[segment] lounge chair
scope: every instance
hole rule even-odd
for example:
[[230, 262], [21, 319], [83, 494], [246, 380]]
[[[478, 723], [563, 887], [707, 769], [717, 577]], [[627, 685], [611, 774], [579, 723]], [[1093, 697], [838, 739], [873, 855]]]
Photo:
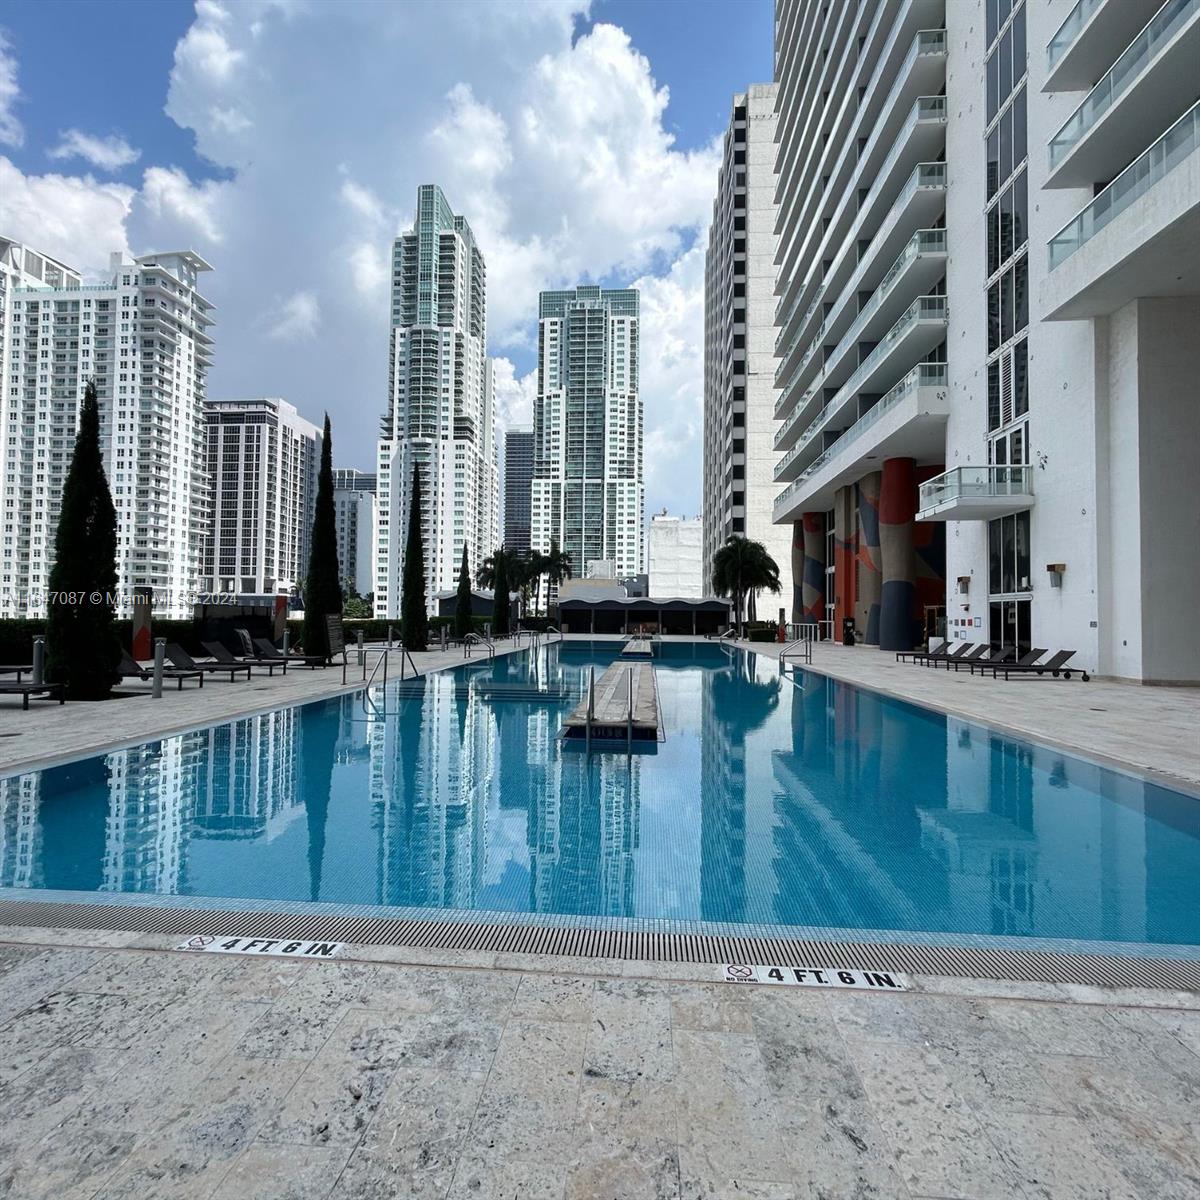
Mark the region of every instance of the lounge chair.
[[267, 639], [262, 638], [253, 639], [253, 645], [258, 651], [262, 658], [279, 662], [299, 664], [314, 669], [319, 666], [324, 667], [328, 664], [324, 656], [299, 654], [290, 652], [286, 657]]
[[217, 663], [232, 666], [249, 666], [266, 667], [271, 677], [276, 667], [280, 667], [286, 675], [287, 663], [258, 657], [251, 657], [247, 656], [239, 659], [222, 643], [214, 641], [201, 641], [202, 647]]
[[[1014, 664], [998, 665], [992, 673], [996, 678], [1002, 671], [1006, 680], [1013, 674], [1020, 675], [1036, 674], [1040, 676], [1048, 672], [1054, 677], [1071, 678], [1072, 670], [1064, 666], [1077, 653], [1072, 650], [1061, 650], [1056, 652], [1045, 663], [1035, 663], [1026, 665]], [[1084, 670], [1081, 674], [1082, 681], [1088, 681], [1091, 676]]]
[[33, 669], [32, 665], [0, 665], [0, 675], [16, 674], [16, 683], [20, 683], [24, 674], [31, 674]]
[[[128, 651], [123, 650], [118, 672], [124, 678], [136, 678], [146, 681], [153, 680], [153, 670], [141, 666]], [[182, 690], [183, 682], [188, 679], [196, 679], [202, 688], [205, 673], [201, 670], [187, 670], [164, 664], [163, 678], [177, 680], [178, 690]]]
[[956, 661], [953, 665], [956, 673], [960, 665], [967, 665], [973, 671], [975, 666], [987, 667], [994, 664], [1006, 662], [1015, 655], [1015, 647], [1007, 646], [996, 649], [992, 649], [988, 654], [975, 657], [969, 656], [965, 659]]
[[43, 697], [49, 699], [57, 698], [60, 704], [65, 703], [65, 685], [61, 683], [47, 683], [20, 682], [16, 683], [0, 683], [0, 695], [21, 695], [23, 699], [23, 710], [27, 711], [29, 707], [29, 701], [31, 697]]
[[972, 675], [977, 666], [981, 674], [986, 674], [989, 669], [993, 671], [994, 678], [997, 669], [1002, 669], [1006, 666], [1019, 668], [1033, 665], [1047, 652], [1046, 648], [1033, 648], [1012, 663], [997, 664], [993, 665], [989, 661], [971, 665]]
[[[947, 640], [935, 651], [923, 650], [914, 650], [897, 652], [895, 656], [897, 663], [908, 659], [914, 662], [932, 658], [944, 659], [949, 656], [951, 642]], [[959, 645], [965, 646], [970, 644], [963, 643]]]
[[198, 662], [193, 659], [178, 644], [167, 643], [165, 650], [166, 657], [178, 668], [189, 671], [213, 672], [220, 673], [228, 672], [232, 683], [243, 670], [248, 680], [252, 677], [252, 665], [236, 662], [234, 664]]
[[956, 670], [960, 663], [969, 664], [980, 660], [986, 655], [990, 653], [990, 647], [986, 644], [978, 644], [970, 647], [966, 654], [948, 656], [944, 659], [939, 659], [934, 662], [935, 667], [944, 662], [948, 671], [952, 665]]

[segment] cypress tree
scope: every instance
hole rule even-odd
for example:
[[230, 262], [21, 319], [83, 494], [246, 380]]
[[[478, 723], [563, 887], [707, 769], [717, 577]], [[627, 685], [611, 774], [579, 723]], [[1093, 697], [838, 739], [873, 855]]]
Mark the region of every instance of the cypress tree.
[[326, 616], [342, 614], [342, 591], [339, 576], [337, 537], [333, 489], [331, 430], [329, 418], [326, 414], [310, 547], [308, 570], [304, 586], [304, 620], [302, 638], [306, 654], [330, 656]]
[[63, 494], [55, 541], [55, 563], [49, 578], [50, 599], [46, 629], [48, 658], [47, 679], [65, 683], [67, 698], [75, 700], [106, 699], [119, 678], [120, 645], [115, 628], [116, 558], [117, 545], [116, 514], [105, 474], [100, 444], [98, 399], [93, 380], [88, 382], [80, 409], [77, 436]]
[[495, 556], [493, 617], [492, 622], [492, 637], [506, 636], [509, 632], [509, 590], [507, 569], [508, 565], [508, 554], [504, 551], [498, 551]]
[[425, 651], [428, 643], [428, 620], [426, 604], [426, 578], [421, 523], [422, 496], [419, 469], [414, 463], [411, 492], [409, 520], [404, 563], [402, 597], [402, 635], [404, 646], [411, 651]]
[[457, 588], [454, 629], [456, 638], [462, 639], [472, 628], [472, 593], [468, 562], [467, 546], [464, 542], [460, 571]]

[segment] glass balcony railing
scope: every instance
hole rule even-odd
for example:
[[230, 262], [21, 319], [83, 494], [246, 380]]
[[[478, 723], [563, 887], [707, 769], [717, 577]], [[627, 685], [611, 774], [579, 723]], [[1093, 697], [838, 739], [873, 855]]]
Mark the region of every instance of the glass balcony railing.
[[[782, 513], [786, 511], [788, 501], [804, 483], [874, 424], [885, 414], [920, 387], [947, 387], [948, 369], [946, 363], [922, 363], [913, 369], [861, 417], [844, 431], [826, 450], [822, 452], [774, 502], [774, 519], [779, 520]], [[779, 465], [777, 472], [799, 451], [802, 442]]]
[[1047, 68], [1052, 68], [1065, 51], [1075, 40], [1079, 33], [1094, 13], [1107, 0], [1079, 0], [1063, 22], [1047, 47]]
[[1049, 142], [1049, 160], [1051, 169], [1055, 168], [1087, 134], [1136, 79], [1141, 75], [1161, 50], [1187, 21], [1200, 11], [1200, 0], [1168, 0], [1131, 43]]
[[991, 499], [1009, 497], [1022, 497], [1032, 495], [1032, 465], [1017, 466], [967, 466], [955, 468], [919, 485], [918, 510], [923, 511], [962, 499]]
[[[888, 270], [839, 342], [838, 350], [854, 339], [873, 313], [877, 311], [889, 294], [893, 285], [908, 265], [923, 254], [946, 253], [946, 232], [944, 228], [917, 230], [905, 246], [896, 260]], [[827, 320], [813, 336], [811, 344], [802, 361], [798, 374], [811, 358], [827, 325]], [[776, 374], [776, 386], [780, 381], [781, 371]], [[791, 351], [790, 345], [785, 355]]]
[[1052, 271], [1074, 253], [1176, 167], [1185, 161], [1200, 145], [1200, 103], [1197, 103], [1109, 185], [1049, 242], [1049, 266]]

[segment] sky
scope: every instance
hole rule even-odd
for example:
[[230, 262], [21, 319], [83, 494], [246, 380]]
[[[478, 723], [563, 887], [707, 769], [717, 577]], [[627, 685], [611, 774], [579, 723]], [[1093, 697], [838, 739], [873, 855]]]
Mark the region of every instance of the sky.
[[489, 353], [495, 356], [499, 426], [530, 422], [538, 291], [588, 282], [642, 290], [641, 385], [646, 414], [646, 512], [697, 513], [701, 494], [704, 252], [723, 134], [734, 93], [771, 77], [772, 0], [202, 0], [3, 0], [0, 4], [0, 234], [25, 242], [95, 277], [104, 275], [110, 255], [193, 248], [213, 266], [200, 289], [218, 307], [211, 398], [282, 395], [314, 422], [332, 416], [335, 465], [373, 469], [378, 424], [387, 402], [388, 266], [392, 237], [410, 225], [419, 183], [437, 182], [472, 226], [488, 266]]

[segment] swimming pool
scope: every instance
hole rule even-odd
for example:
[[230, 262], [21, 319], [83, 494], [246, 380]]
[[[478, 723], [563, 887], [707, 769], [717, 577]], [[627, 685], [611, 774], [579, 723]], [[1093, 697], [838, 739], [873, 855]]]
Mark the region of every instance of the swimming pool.
[[781, 672], [775, 659], [709, 643], [661, 643], [655, 665], [666, 736], [648, 753], [585, 753], [561, 745], [557, 731], [583, 691], [588, 670], [614, 661], [618, 645], [567, 641], [379, 688], [265, 713], [63, 765], [0, 779], [0, 887], [16, 895], [82, 892], [267, 906], [273, 902], [540, 915], [573, 921], [787, 928], [966, 944], [982, 939], [1080, 941], [1200, 950], [1200, 800], [1144, 779], [809, 672]]

